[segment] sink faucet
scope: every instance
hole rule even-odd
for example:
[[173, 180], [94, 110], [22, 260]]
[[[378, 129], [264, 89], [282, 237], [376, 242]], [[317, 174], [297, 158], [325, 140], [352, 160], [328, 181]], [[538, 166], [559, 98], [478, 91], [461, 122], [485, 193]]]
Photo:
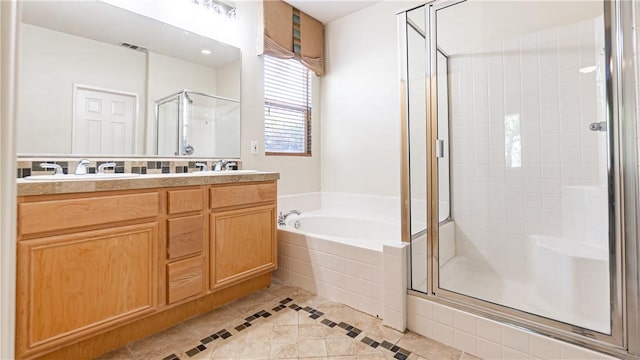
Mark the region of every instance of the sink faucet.
[[278, 220], [278, 225], [286, 225], [286, 220], [288, 216], [292, 214], [301, 215], [301, 212], [298, 210], [289, 210], [291, 211], [283, 212], [282, 211], [279, 213]]
[[219, 160], [215, 163], [214, 168], [213, 172], [214, 171], [222, 171], [223, 167], [224, 166], [228, 163], [227, 162], [226, 160]]
[[109, 163], [104, 163], [99, 165], [97, 170], [97, 174], [104, 174], [106, 168], [115, 168], [116, 164], [115, 162], [107, 162]]
[[225, 165], [225, 170], [228, 171], [233, 170], [233, 167], [238, 165], [237, 164], [236, 162], [227, 162]]
[[87, 167], [90, 163], [91, 162], [87, 159], [81, 159], [78, 163], [76, 167], [75, 174], [78, 175], [86, 175], [87, 173]]
[[64, 175], [63, 169], [60, 165], [51, 163], [41, 163], [40, 166], [43, 169], [54, 169], [54, 175]]
[[208, 167], [206, 163], [200, 162], [196, 162], [195, 165], [196, 167], [200, 168], [200, 171], [203, 172], [208, 171]]

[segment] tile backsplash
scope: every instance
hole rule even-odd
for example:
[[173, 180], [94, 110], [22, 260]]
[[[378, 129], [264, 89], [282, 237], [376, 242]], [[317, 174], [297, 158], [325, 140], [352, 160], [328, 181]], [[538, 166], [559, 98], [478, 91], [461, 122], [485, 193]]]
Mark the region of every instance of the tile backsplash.
[[[206, 163], [209, 169], [213, 169], [216, 162], [221, 159], [195, 159], [191, 158], [187, 159], [147, 158], [90, 158], [90, 163], [87, 168], [89, 173], [96, 173], [99, 165], [109, 162], [116, 162], [115, 168], [107, 168], [105, 172], [148, 174], [175, 173], [187, 173], [201, 171], [195, 164], [201, 162]], [[79, 160], [84, 158], [66, 157], [19, 157], [17, 161], [17, 178], [23, 178], [29, 176], [51, 174], [52, 170], [44, 169], [39, 165], [42, 163], [54, 163], [62, 166], [64, 174], [74, 173], [75, 169]], [[227, 161], [236, 163], [234, 169], [241, 169], [241, 162], [237, 159], [230, 159]]]

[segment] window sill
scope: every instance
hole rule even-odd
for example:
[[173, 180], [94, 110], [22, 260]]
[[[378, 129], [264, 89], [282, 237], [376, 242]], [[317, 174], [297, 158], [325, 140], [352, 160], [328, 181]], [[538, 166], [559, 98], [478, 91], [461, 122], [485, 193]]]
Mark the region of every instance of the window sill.
[[310, 157], [313, 155], [310, 153], [290, 153], [272, 152], [265, 152], [265, 156], [286, 156], [305, 157]]

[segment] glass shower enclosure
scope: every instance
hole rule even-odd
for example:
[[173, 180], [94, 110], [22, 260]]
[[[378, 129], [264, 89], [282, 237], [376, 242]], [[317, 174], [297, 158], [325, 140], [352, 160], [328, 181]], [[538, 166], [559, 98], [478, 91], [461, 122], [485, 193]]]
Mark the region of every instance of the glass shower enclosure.
[[622, 224], [624, 218], [621, 150], [622, 128], [635, 130], [635, 122], [622, 124], [614, 109], [618, 54], [611, 49], [619, 33], [612, 27], [619, 22], [619, 2], [585, 1], [566, 2], [457, 0], [437, 1], [399, 13], [403, 152], [403, 238], [410, 243], [411, 293], [497, 317], [514, 324], [576, 342], [592, 341], [591, 347], [625, 348], [623, 312], [624, 280], [622, 273], [624, 232]]
[[240, 156], [240, 101], [188, 90], [183, 90], [156, 101], [155, 107], [157, 131], [156, 142], [156, 154], [162, 156], [182, 156], [231, 158]]

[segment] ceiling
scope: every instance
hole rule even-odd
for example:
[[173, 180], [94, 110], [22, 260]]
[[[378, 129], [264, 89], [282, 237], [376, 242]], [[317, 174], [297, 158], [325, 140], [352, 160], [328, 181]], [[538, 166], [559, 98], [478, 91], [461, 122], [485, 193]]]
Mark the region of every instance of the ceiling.
[[[133, 44], [147, 49], [153, 52], [181, 59], [210, 67], [217, 67], [240, 58], [239, 49], [202, 36], [197, 35], [141, 15], [108, 4], [101, 1], [23, 1], [22, 22], [78, 36], [116, 45], [123, 43]], [[213, 55], [205, 55], [200, 52], [203, 48], [211, 51]]]
[[359, 10], [379, 2], [380, 0], [375, 1], [365, 0], [285, 0], [285, 2], [313, 17], [325, 24]]

